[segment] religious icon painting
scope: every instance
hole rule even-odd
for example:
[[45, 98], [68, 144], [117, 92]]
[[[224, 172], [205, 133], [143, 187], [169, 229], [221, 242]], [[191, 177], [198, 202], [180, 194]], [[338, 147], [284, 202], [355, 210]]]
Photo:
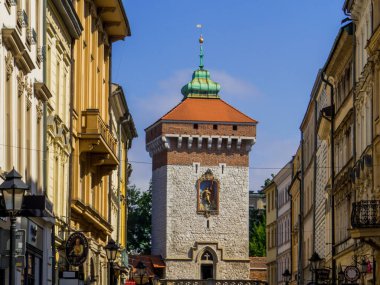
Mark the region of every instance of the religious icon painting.
[[201, 177], [197, 182], [197, 212], [206, 216], [218, 214], [219, 210], [219, 181], [215, 179], [212, 172], [209, 168]]

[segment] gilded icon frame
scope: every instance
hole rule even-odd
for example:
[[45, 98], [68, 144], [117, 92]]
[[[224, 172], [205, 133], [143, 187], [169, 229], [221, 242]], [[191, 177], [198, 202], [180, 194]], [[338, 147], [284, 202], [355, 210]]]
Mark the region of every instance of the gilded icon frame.
[[214, 177], [214, 175], [209, 168], [197, 181], [196, 185], [197, 193], [197, 213], [205, 215], [207, 217], [211, 215], [219, 215], [219, 204], [220, 188], [220, 184], [219, 180]]

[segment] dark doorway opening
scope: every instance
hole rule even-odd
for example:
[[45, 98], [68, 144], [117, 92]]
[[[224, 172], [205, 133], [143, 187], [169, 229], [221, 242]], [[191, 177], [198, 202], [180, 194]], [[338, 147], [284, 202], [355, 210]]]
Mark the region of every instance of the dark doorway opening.
[[206, 279], [213, 279], [213, 265], [206, 264], [202, 264], [201, 267], [201, 279], [205, 280]]

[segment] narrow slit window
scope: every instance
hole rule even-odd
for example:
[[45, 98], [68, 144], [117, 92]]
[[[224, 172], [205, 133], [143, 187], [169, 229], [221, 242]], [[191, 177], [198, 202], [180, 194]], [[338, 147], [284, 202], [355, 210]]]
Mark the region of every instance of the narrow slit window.
[[209, 228], [210, 224], [209, 225], [209, 220], [207, 220], [207, 228]]

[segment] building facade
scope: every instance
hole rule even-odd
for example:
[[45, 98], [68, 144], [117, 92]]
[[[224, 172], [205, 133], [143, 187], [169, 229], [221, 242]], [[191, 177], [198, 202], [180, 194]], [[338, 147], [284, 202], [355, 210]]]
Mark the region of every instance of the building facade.
[[[115, 229], [113, 225], [112, 213], [116, 211], [115, 186], [112, 180], [113, 171], [117, 170], [120, 163], [120, 157], [118, 153], [118, 145], [117, 130], [114, 130], [110, 109], [110, 99], [112, 90], [111, 79], [112, 43], [130, 35], [129, 24], [121, 1], [116, 0], [108, 1], [89, 1], [81, 0], [73, 2], [74, 8], [83, 27], [83, 31], [78, 40], [74, 42], [73, 55], [75, 60], [74, 77], [74, 92], [72, 100], [71, 118], [72, 122], [72, 157], [70, 166], [72, 173], [70, 198], [71, 204], [70, 211], [69, 232], [79, 231], [84, 233], [88, 241], [89, 252], [86, 262], [79, 268], [79, 272], [84, 275], [86, 280], [100, 284], [107, 284], [107, 260], [104, 247], [112, 236]], [[113, 178], [117, 178], [117, 173]]]
[[277, 276], [278, 284], [285, 284], [282, 275], [286, 270], [290, 270], [291, 262], [291, 235], [290, 231], [291, 215], [291, 201], [289, 193], [289, 187], [291, 183], [293, 171], [292, 164], [292, 160], [279, 171], [273, 179], [276, 185], [277, 189], [277, 235]]
[[[0, 24], [1, 28], [0, 47], [0, 115], [1, 126], [0, 141], [0, 167], [2, 175], [14, 168], [21, 174], [23, 180], [31, 187], [27, 194], [43, 195], [47, 189], [43, 182], [43, 169], [42, 158], [44, 157], [42, 136], [44, 131], [43, 125], [45, 120], [43, 110], [47, 103], [48, 97], [40, 86], [44, 86], [43, 69], [43, 61], [41, 55], [41, 48], [44, 43], [43, 36], [44, 32], [43, 28], [44, 20], [43, 15], [44, 9], [42, 1], [1, 1], [0, 6]], [[27, 280], [33, 279], [40, 284], [51, 284], [52, 268], [50, 261], [52, 257], [51, 242], [51, 233], [54, 222], [50, 207], [50, 215], [45, 218], [31, 217], [17, 218], [17, 228], [25, 230], [27, 246], [24, 264], [19, 264], [18, 268], [10, 268], [16, 271], [15, 282], [19, 284], [26, 284]], [[0, 283], [5, 284], [9, 282], [9, 265], [3, 262], [0, 271]], [[7, 231], [10, 227], [9, 218], [0, 219], [0, 227], [2, 231]]]
[[277, 225], [277, 190], [276, 185], [273, 181], [266, 186], [263, 190], [266, 196], [267, 205], [266, 210], [266, 246], [267, 268], [267, 278], [269, 285], [273, 285], [277, 284], [278, 275], [277, 272]]
[[[132, 145], [132, 140], [137, 137], [137, 133], [133, 119], [129, 109], [123, 89], [120, 85], [112, 83], [112, 87], [110, 101], [110, 115], [114, 132], [114, 136], [118, 139], [118, 154], [119, 164], [116, 170], [113, 171], [111, 183], [112, 187], [111, 198], [111, 224], [114, 230], [112, 233], [112, 237], [119, 246], [121, 252], [119, 266], [125, 269], [128, 265], [127, 242], [127, 219], [128, 215], [127, 200], [127, 187], [132, 170], [131, 164], [128, 161], [128, 151]], [[120, 281], [122, 285], [129, 279], [128, 270], [122, 270], [120, 273]]]
[[183, 101], [155, 123], [146, 129], [146, 146], [153, 160], [152, 193], [153, 197], [152, 220], [152, 255], [161, 255], [166, 264], [165, 273], [165, 280], [192, 279], [249, 280], [248, 224], [249, 214], [248, 208], [249, 202], [248, 175], [249, 163], [248, 154], [256, 138], [256, 121], [238, 111], [222, 100], [219, 95], [220, 85], [212, 81], [209, 72], [203, 68], [203, 54], [201, 45], [201, 62], [198, 70], [193, 73], [193, 80], [182, 88]]

